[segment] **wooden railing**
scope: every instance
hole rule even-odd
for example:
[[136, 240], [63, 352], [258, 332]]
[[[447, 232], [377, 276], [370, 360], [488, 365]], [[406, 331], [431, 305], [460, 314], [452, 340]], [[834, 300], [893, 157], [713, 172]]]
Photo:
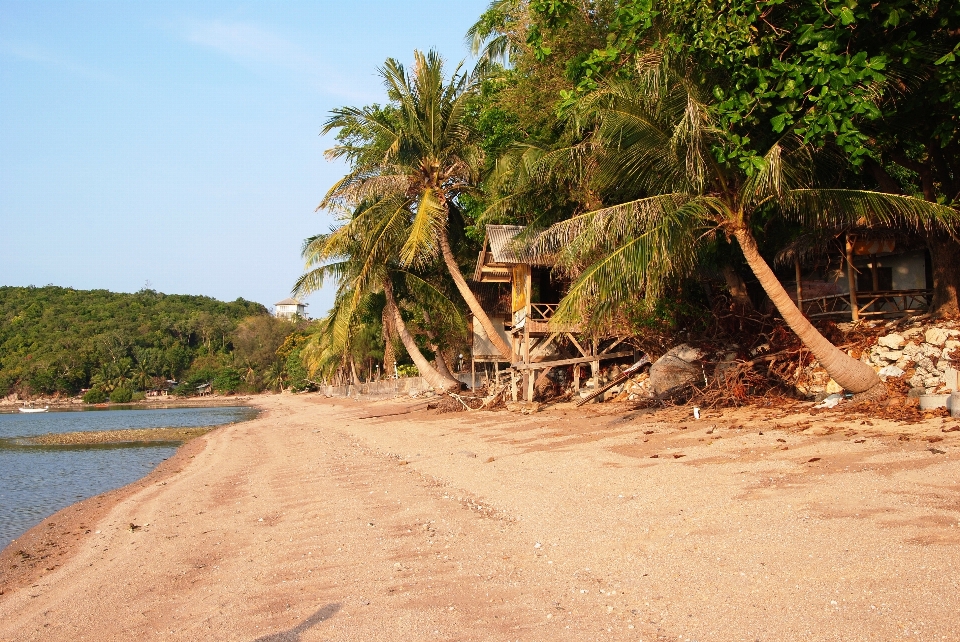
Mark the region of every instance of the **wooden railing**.
[[[933, 290], [925, 289], [857, 292], [857, 309], [859, 317], [878, 317], [899, 315], [928, 310]], [[801, 306], [806, 315], [811, 318], [833, 318], [853, 317], [849, 294], [832, 294], [823, 296], [801, 299]]]
[[538, 303], [531, 303], [531, 320], [536, 321], [548, 321], [552, 318], [559, 306], [559, 304]]

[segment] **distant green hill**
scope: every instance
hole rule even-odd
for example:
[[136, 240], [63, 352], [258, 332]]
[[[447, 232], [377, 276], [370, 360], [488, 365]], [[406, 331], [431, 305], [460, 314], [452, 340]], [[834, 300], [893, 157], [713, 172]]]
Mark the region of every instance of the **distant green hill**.
[[[134, 390], [146, 390], [169, 378], [177, 380], [192, 373], [211, 378], [227, 370], [237, 388], [243, 375], [251, 387], [262, 387], [263, 381], [256, 369], [267, 370], [278, 357], [265, 350], [261, 335], [266, 334], [266, 347], [276, 349], [297, 326], [271, 318], [263, 305], [241, 299], [228, 303], [204, 296], [168, 295], [149, 290], [128, 294], [99, 290], [86, 291], [51, 286], [43, 287], [0, 287], [0, 396], [15, 392], [26, 394], [74, 393], [94, 385], [108, 393], [118, 387]], [[246, 341], [268, 357], [239, 354], [234, 345], [239, 328], [246, 328]]]

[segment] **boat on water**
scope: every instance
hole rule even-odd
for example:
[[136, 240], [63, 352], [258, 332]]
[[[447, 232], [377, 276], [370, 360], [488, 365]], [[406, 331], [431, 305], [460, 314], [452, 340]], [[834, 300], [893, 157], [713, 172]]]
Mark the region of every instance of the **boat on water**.
[[20, 407], [19, 410], [20, 412], [25, 413], [40, 413], [49, 411], [49, 406], [46, 406], [42, 408]]

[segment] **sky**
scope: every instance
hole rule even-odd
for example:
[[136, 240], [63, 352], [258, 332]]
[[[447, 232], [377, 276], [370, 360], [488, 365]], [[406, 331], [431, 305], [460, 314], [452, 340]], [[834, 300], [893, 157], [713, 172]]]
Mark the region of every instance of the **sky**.
[[[489, 0], [318, 0], [311, 2], [0, 1], [0, 285], [47, 285], [131, 292], [147, 287], [165, 293], [205, 295], [228, 301], [241, 297], [271, 306], [287, 296], [304, 267], [299, 252], [304, 238], [328, 230], [334, 219], [314, 208], [345, 168], [322, 156], [334, 140], [318, 135], [331, 109], [346, 105], [364, 105], [386, 100], [377, 69], [389, 56], [409, 65], [414, 49], [437, 49], [451, 64], [470, 57], [463, 34], [487, 6]], [[333, 300], [332, 286], [306, 298], [311, 316], [322, 316]]]

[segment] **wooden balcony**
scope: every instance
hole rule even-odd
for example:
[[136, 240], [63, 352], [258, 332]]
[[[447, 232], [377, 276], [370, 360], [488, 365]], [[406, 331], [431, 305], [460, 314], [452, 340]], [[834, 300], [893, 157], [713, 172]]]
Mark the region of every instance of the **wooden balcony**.
[[531, 336], [544, 336], [555, 332], [576, 333], [582, 331], [582, 324], [565, 324], [561, 326], [550, 327], [550, 322], [560, 304], [546, 303], [532, 303], [530, 306], [530, 315], [527, 322]]

